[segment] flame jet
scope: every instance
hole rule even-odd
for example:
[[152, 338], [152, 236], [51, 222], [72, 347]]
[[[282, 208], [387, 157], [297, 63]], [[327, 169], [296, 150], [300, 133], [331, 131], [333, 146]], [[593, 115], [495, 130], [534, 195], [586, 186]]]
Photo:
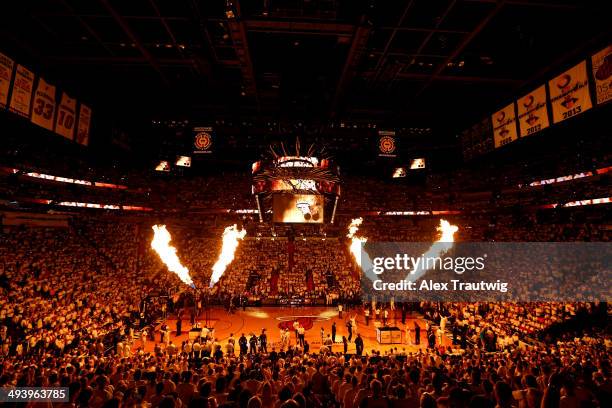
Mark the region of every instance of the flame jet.
[[170, 246], [171, 236], [166, 227], [166, 225], [154, 225], [152, 228], [154, 232], [154, 236], [151, 242], [151, 247], [159, 256], [162, 261], [168, 268], [168, 270], [176, 274], [181, 280], [183, 282], [193, 288], [196, 288], [191, 277], [190, 277], [188, 268], [182, 265], [178, 257], [176, 247]]
[[[356, 262], [366, 276], [372, 281], [380, 279], [372, 270], [372, 263], [370, 258], [363, 246], [367, 241], [368, 238], [356, 235], [363, 221], [361, 217], [352, 220], [349, 226], [349, 231], [347, 237], [351, 239], [350, 250]], [[454, 234], [458, 231], [458, 227], [449, 223], [449, 222], [441, 218], [439, 227], [436, 228], [441, 233], [439, 238], [421, 257], [428, 258], [430, 257], [435, 258], [445, 253], [453, 246], [454, 240]], [[406, 280], [415, 281], [424, 275], [427, 271], [425, 268], [422, 267], [407, 275]]]
[[[458, 227], [449, 223], [449, 222], [441, 218], [439, 227], [437, 229], [441, 233], [439, 239], [421, 256], [424, 258], [435, 258], [445, 253], [453, 247], [454, 241], [454, 234], [458, 231]], [[406, 280], [412, 281], [414, 282], [424, 275], [427, 271], [424, 266], [420, 266], [419, 268], [406, 276]]]
[[378, 279], [372, 271], [372, 263], [370, 258], [365, 249], [364, 245], [367, 241], [367, 238], [362, 236], [357, 236], [357, 233], [364, 219], [360, 217], [352, 220], [349, 226], [349, 230], [347, 237], [351, 239], [350, 250], [357, 264], [365, 275], [372, 281]]
[[212, 288], [220, 279], [224, 273], [228, 265], [233, 261], [235, 253], [239, 243], [238, 240], [242, 240], [246, 234], [246, 230], [238, 230], [236, 224], [226, 227], [223, 233], [222, 240], [223, 240], [221, 253], [212, 268], [212, 273], [209, 287]]

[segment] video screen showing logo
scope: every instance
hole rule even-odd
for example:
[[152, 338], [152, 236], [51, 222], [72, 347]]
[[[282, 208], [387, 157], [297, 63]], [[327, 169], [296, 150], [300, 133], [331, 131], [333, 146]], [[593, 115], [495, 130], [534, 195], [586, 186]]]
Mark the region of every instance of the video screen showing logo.
[[411, 170], [415, 170], [424, 169], [426, 166], [425, 158], [414, 158], [410, 163], [410, 168]]
[[310, 194], [273, 194], [273, 221], [285, 223], [322, 223], [324, 216], [324, 199], [322, 195]]

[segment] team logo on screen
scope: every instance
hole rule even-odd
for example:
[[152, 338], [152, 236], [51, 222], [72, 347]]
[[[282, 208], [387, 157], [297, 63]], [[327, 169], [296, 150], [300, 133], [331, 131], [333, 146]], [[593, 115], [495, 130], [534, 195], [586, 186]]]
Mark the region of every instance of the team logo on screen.
[[194, 143], [196, 148], [200, 150], [205, 150], [209, 149], [212, 144], [212, 139], [209, 133], [207, 132], [200, 132], [196, 134]]
[[557, 87], [562, 91], [562, 93], [566, 94], [563, 99], [563, 102], [560, 104], [567, 109], [571, 109], [578, 100], [578, 99], [571, 94], [572, 90], [570, 84], [571, 86], [572, 77], [568, 74], [566, 74], [561, 76], [561, 77], [557, 83]]
[[301, 201], [296, 203], [296, 207], [302, 212], [304, 219], [308, 221], [312, 219], [312, 220], [316, 221], [319, 219], [320, 215], [317, 207], [312, 205], [308, 202]]
[[379, 149], [382, 153], [387, 154], [393, 153], [394, 152], [396, 148], [395, 143], [395, 139], [392, 137], [388, 136], [384, 136], [380, 138], [379, 143]]

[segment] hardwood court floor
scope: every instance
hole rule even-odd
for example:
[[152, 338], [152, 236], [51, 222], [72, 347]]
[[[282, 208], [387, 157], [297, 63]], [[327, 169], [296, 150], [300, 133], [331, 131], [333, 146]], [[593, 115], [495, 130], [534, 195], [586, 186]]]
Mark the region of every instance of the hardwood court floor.
[[[353, 330], [353, 340], [359, 332], [364, 340], [364, 349], [369, 355], [372, 349], [383, 352], [393, 348], [413, 353], [427, 346], [425, 329], [426, 321], [422, 318], [409, 315], [406, 320], [406, 325], [401, 325], [401, 317], [400, 312], [396, 310], [396, 320], [389, 318], [388, 326], [398, 326], [402, 331], [402, 344], [380, 345], [376, 339], [376, 327], [382, 323], [370, 321], [369, 325], [365, 325], [365, 318], [360, 310], [344, 311], [341, 319], [336, 308], [328, 307], [248, 307], [245, 311], [241, 309], [231, 314], [221, 308], [213, 308], [206, 312], [202, 312], [196, 321], [202, 326], [214, 327], [214, 335], [222, 345], [232, 333], [237, 340], [243, 332], [249, 338], [251, 333], [260, 334], [264, 327], [267, 331], [269, 352], [274, 346], [278, 351], [280, 347], [280, 328], [283, 324], [291, 328], [290, 335], [291, 345], [295, 345], [296, 340], [292, 325], [296, 319], [307, 329], [305, 337], [309, 344], [311, 352], [317, 352], [321, 344], [321, 328], [324, 329], [325, 337], [331, 333], [332, 322], [337, 322], [336, 343], [333, 347], [334, 352], [344, 350], [341, 342], [343, 334], [348, 337], [346, 322], [351, 318], [355, 320], [357, 328]], [[177, 320], [176, 316], [169, 316], [166, 322], [172, 332], [170, 339], [177, 346], [187, 339], [190, 323], [188, 319], [182, 319], [182, 335], [177, 337], [175, 332]], [[421, 326], [420, 345], [414, 345], [414, 330], [411, 331], [411, 337], [407, 343], [405, 327], [413, 329], [415, 321]], [[451, 341], [447, 336], [443, 336], [442, 343], [445, 347], [450, 345]], [[355, 350], [354, 343], [350, 341], [348, 351], [352, 354]], [[152, 350], [155, 343], [148, 340], [146, 350]], [[160, 342], [160, 334], [156, 330], [155, 342]]]

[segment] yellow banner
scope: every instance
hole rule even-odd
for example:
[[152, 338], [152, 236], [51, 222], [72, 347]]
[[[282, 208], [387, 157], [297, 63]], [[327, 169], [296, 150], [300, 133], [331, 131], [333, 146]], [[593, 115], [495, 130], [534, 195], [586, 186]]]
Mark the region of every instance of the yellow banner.
[[36, 124], [49, 130], [53, 131], [56, 103], [55, 95], [56, 91], [56, 87], [48, 83], [40, 76], [36, 91], [34, 95], [31, 119], [32, 123]]
[[81, 103], [80, 107], [76, 141], [82, 145], [87, 146], [89, 142], [89, 138], [91, 115], [91, 109], [87, 106]]
[[10, 86], [14, 65], [14, 61], [10, 58], [1, 53], [0, 54], [0, 108], [5, 108], [8, 103], [8, 97]]
[[23, 66], [18, 64], [16, 70], [15, 79], [14, 79], [9, 109], [15, 113], [25, 117], [29, 117], [30, 106], [34, 79], [34, 74]]
[[588, 84], [588, 79], [586, 61], [584, 61], [549, 81], [549, 89], [551, 105], [552, 109], [553, 123], [557, 123], [571, 117], [582, 113], [591, 108], [592, 106]]
[[531, 135], [550, 126], [546, 102], [547, 102], [546, 88], [544, 84], [530, 93], [517, 100], [518, 116], [521, 137]]
[[74, 98], [70, 98], [65, 92], [62, 92], [61, 101], [58, 110], [55, 129], [55, 132], [64, 137], [70, 140], [74, 140], [74, 133], [76, 121], [76, 101]]
[[612, 99], [612, 44], [596, 54], [592, 56], [592, 64], [593, 76], [595, 80], [595, 84], [597, 104], [602, 104]]
[[498, 148], [514, 141], [518, 139], [517, 131], [515, 110], [514, 103], [511, 104], [492, 115], [492, 120], [494, 136], [494, 144], [495, 148]]

